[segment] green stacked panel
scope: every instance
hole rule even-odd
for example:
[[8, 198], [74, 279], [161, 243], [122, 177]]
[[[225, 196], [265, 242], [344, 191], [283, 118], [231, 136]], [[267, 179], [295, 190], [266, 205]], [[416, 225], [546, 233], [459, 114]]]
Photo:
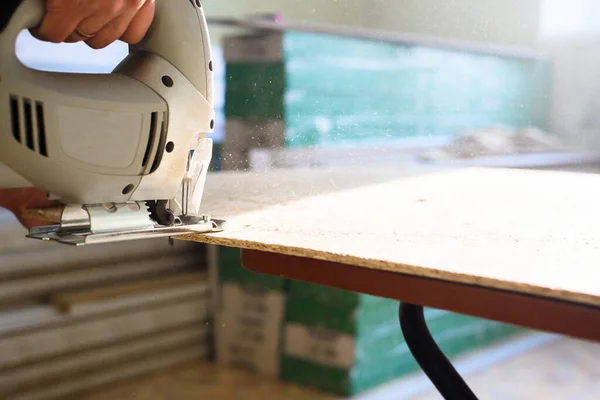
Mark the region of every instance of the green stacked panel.
[[[415, 371], [419, 368], [404, 340], [399, 325], [397, 301], [293, 281], [287, 297], [281, 373], [283, 380], [345, 396], [357, 394]], [[520, 328], [439, 310], [425, 309], [425, 316], [430, 330], [442, 350], [450, 357], [479, 348], [519, 332]]]
[[548, 129], [552, 72], [550, 61], [534, 58], [516, 58], [426, 47], [421, 45], [390, 43], [304, 32], [285, 32], [251, 38], [255, 41], [269, 41], [271, 47], [264, 59], [255, 54], [250, 57], [226, 57], [226, 119], [283, 119], [285, 147], [327, 146], [344, 143], [383, 142], [420, 136], [453, 136], [466, 130], [497, 125]]
[[215, 345], [217, 361], [222, 364], [251, 371], [271, 377], [279, 377], [280, 371], [282, 329], [285, 312], [285, 280], [278, 277], [254, 273], [243, 268], [240, 259], [240, 249], [219, 246], [218, 267], [218, 281], [219, 291], [218, 302], [215, 318]]
[[[226, 117], [232, 117], [243, 119], [263, 118], [270, 119], [281, 119], [283, 115], [285, 90], [284, 86], [285, 78], [285, 66], [282, 60], [262, 63], [250, 62], [227, 63], [226, 68], [226, 94], [225, 113]], [[244, 92], [243, 96], [237, 95]]]
[[[221, 363], [250, 370], [302, 386], [311, 387], [342, 396], [354, 395], [420, 370], [404, 340], [399, 324], [398, 301], [297, 281], [289, 281], [283, 278], [251, 272], [243, 268], [240, 261], [240, 250], [236, 248], [219, 247], [219, 266], [220, 306], [216, 316], [215, 332], [217, 359]], [[478, 349], [523, 332], [523, 328], [434, 309], [425, 309], [425, 319], [435, 340], [447, 356], [453, 357]]]

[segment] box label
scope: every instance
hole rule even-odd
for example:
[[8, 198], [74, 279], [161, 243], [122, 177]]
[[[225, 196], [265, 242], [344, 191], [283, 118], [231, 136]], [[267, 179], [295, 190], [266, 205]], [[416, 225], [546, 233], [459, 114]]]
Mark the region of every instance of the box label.
[[217, 355], [217, 359], [220, 363], [257, 372], [261, 374], [275, 377], [279, 375], [280, 365], [280, 351], [281, 331], [283, 322], [285, 301], [284, 295], [277, 291], [256, 289], [234, 284], [222, 285], [222, 307], [215, 317], [216, 324], [215, 335]]
[[285, 328], [285, 346], [284, 355], [308, 360], [325, 365], [344, 368], [351, 368], [354, 363], [354, 353], [355, 341], [352, 336], [333, 331], [324, 330], [319, 328], [314, 328], [296, 324], [287, 324]]
[[220, 303], [221, 312], [231, 312], [240, 313], [246, 316], [254, 316], [263, 317], [269, 319], [277, 319], [282, 320], [285, 306], [285, 297], [283, 293], [279, 291], [253, 287], [237, 284], [228, 283], [221, 285], [221, 299]]

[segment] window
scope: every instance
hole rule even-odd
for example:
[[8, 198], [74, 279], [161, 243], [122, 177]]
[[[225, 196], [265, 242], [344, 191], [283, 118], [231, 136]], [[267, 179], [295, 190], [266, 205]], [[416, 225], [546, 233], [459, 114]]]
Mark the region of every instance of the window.
[[600, 1], [596, 0], [541, 0], [541, 10], [540, 35], [542, 39], [561, 38], [579, 38], [583, 37], [596, 38], [600, 38]]

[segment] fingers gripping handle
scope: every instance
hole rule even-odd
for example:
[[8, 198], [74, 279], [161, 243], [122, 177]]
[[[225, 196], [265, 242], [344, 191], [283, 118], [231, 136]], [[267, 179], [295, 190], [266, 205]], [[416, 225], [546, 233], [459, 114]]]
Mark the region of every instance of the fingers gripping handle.
[[[212, 107], [213, 103], [213, 79], [210, 40], [204, 12], [200, 0], [154, 0], [156, 4], [155, 16], [152, 24], [143, 40], [139, 43], [130, 47], [130, 53], [141, 51], [157, 54], [171, 63], [191, 82]], [[45, 0], [23, 0], [13, 14], [4, 31], [0, 33], [0, 64], [11, 63], [20, 63], [17, 58], [15, 45], [19, 34], [24, 30], [36, 28], [41, 22], [45, 13]]]

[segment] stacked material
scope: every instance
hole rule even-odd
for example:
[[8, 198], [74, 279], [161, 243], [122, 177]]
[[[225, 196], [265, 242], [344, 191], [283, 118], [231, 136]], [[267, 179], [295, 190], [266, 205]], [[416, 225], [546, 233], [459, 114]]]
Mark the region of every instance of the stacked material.
[[551, 88], [551, 64], [542, 58], [511, 57], [498, 54], [473, 53], [446, 48], [434, 48], [412, 43], [394, 43], [324, 34], [292, 31], [281, 32], [267, 31], [224, 38], [223, 50], [226, 66], [225, 118], [226, 122], [222, 164], [224, 169], [247, 169], [249, 150], [253, 148], [299, 148], [356, 145], [389, 144], [417, 138], [451, 137], [466, 130], [498, 125], [519, 128], [547, 129]]
[[494, 127], [490, 128], [470, 131], [462, 133], [449, 143], [441, 148], [424, 152], [420, 158], [429, 161], [442, 161], [452, 159], [463, 159], [483, 157], [544, 153], [558, 153], [576, 150], [572, 145], [557, 137], [541, 130], [532, 128], [524, 129], [515, 129], [507, 127]]
[[[318, 389], [331, 394], [346, 396], [358, 394], [418, 370], [418, 366], [406, 345], [399, 326], [397, 301], [298, 281], [290, 281], [277, 277], [247, 271], [240, 263], [240, 249], [219, 247], [218, 269], [220, 307], [216, 320], [217, 359], [224, 365], [247, 369], [294, 384]], [[444, 352], [451, 357], [466, 353], [523, 331], [513, 326], [438, 310], [426, 309], [426, 319], [433, 336]]]
[[2, 210], [0, 222], [0, 356], [0, 399], [53, 399], [73, 396], [80, 391], [192, 360], [204, 360], [210, 355], [210, 294], [204, 263], [204, 246], [195, 243], [175, 242], [172, 246], [167, 239], [154, 239], [79, 247], [74, 247], [25, 239], [23, 229], [10, 214]]
[[318, 388], [333, 393], [344, 395], [354, 394], [399, 376], [395, 367], [402, 364], [411, 355], [391, 354], [402, 340], [398, 323], [398, 302], [383, 298], [356, 294], [301, 282], [291, 282], [287, 301], [287, 309], [284, 333], [284, 349], [282, 353], [282, 379], [286, 381]]
[[265, 376], [278, 377], [280, 369], [280, 353], [281, 331], [283, 326], [285, 305], [285, 280], [281, 278], [253, 273], [244, 269], [240, 262], [240, 249], [219, 247], [218, 258], [218, 297], [215, 318], [215, 337], [216, 359], [222, 365], [233, 366], [253, 371]]

